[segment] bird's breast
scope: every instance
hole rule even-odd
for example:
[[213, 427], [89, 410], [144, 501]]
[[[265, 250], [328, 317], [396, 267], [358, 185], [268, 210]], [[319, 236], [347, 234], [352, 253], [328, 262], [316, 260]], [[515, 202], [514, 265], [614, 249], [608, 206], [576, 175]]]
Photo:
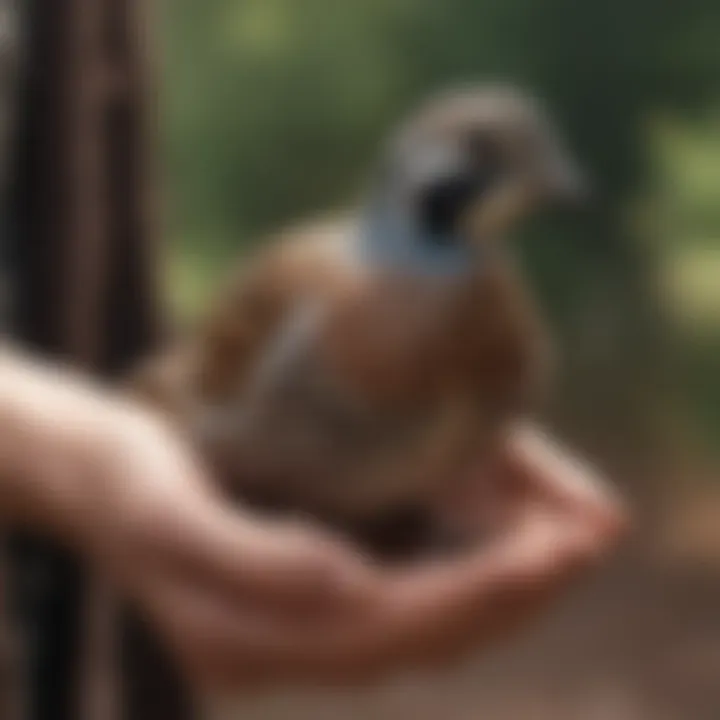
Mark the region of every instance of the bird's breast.
[[497, 296], [484, 290], [476, 296], [436, 283], [412, 283], [401, 279], [374, 281], [340, 298], [316, 297], [297, 306], [275, 333], [231, 403], [214, 411], [222, 416], [215, 426], [226, 428], [222, 448], [241, 483], [321, 514], [352, 518], [369, 517], [392, 506], [432, 496], [436, 489], [480, 452], [482, 443], [491, 436], [500, 416], [517, 399], [530, 358], [524, 327]]
[[225, 461], [244, 490], [282, 499], [285, 503], [325, 515], [353, 518], [369, 517], [392, 506], [412, 502], [430, 493], [438, 477], [446, 477], [449, 467], [471, 447], [477, 435], [478, 418], [468, 399], [456, 398], [410, 406], [378, 404], [346, 366], [334, 364], [326, 346], [333, 321], [332, 308], [310, 303], [292, 315], [265, 349], [251, 377], [229, 406], [214, 409], [204, 433], [212, 433]]

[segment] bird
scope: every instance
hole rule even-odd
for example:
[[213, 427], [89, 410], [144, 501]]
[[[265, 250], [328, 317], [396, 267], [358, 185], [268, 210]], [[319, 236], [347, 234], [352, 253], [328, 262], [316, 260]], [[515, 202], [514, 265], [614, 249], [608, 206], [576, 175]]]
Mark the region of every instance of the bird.
[[529, 216], [550, 207], [580, 207], [587, 196], [587, 182], [544, 105], [530, 93], [510, 85], [476, 84], [442, 91], [425, 99], [389, 133], [357, 206], [334, 216], [293, 226], [270, 237], [250, 259], [241, 259], [197, 326], [172, 347], [143, 363], [132, 376], [132, 392], [160, 412], [195, 445], [233, 496], [267, 511], [312, 516], [361, 540], [376, 553], [405, 553], [434, 534], [434, 510], [448, 483], [491, 449], [511, 424], [531, 413], [549, 384], [554, 350], [550, 335], [512, 249], [513, 231]]

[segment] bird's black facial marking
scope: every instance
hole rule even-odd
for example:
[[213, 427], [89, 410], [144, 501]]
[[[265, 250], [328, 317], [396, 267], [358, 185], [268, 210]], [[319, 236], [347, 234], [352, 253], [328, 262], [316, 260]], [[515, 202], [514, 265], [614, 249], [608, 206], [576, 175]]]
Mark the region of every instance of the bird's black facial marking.
[[419, 199], [419, 211], [420, 221], [428, 236], [442, 242], [452, 237], [454, 228], [460, 214], [467, 205], [476, 195], [476, 179], [474, 173], [469, 171], [443, 179], [432, 184], [421, 192]]
[[418, 197], [418, 211], [420, 222], [427, 235], [434, 242], [448, 242], [453, 238], [461, 215], [471, 203], [475, 202], [495, 184], [501, 172], [502, 166], [499, 149], [492, 139], [480, 134], [467, 138], [465, 150], [467, 161], [465, 167], [452, 174], [436, 179], [421, 190]]

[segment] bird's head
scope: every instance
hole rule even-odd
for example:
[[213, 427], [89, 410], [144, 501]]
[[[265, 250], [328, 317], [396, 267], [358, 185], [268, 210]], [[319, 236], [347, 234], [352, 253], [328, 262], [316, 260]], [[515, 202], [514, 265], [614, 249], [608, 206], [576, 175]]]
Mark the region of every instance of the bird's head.
[[520, 91], [502, 86], [481, 86], [444, 94], [431, 100], [401, 126], [391, 140], [386, 157], [381, 185], [386, 208], [394, 209], [412, 221], [418, 237], [427, 243], [473, 245], [504, 236], [522, 218], [547, 206], [579, 206], [586, 199], [587, 188], [579, 170], [540, 104]]

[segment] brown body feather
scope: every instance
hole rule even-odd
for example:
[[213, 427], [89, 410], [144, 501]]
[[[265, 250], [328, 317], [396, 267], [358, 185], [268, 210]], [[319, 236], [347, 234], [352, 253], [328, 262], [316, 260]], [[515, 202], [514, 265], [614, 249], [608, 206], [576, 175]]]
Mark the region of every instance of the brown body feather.
[[[236, 493], [304, 510], [345, 525], [363, 523], [396, 508], [432, 503], [433, 496], [500, 430], [506, 420], [527, 409], [541, 364], [545, 339], [509, 257], [497, 252], [487, 264], [461, 278], [426, 278], [397, 273], [370, 271], [351, 253], [352, 218], [296, 230], [276, 239], [252, 262], [243, 264], [214, 304], [203, 326], [181, 347], [153, 361], [136, 376], [134, 386], [150, 403], [170, 413], [174, 422], [197, 442]], [[286, 364], [264, 378], [274, 348], [295, 332], [300, 335], [279, 357]], [[303, 322], [310, 322], [305, 338], [300, 336]]]
[[[293, 230], [270, 243], [253, 261], [243, 264], [213, 305], [205, 322], [182, 346], [149, 363], [135, 378], [135, 391], [166, 413], [200, 448], [232, 491], [246, 498], [310, 512], [346, 527], [373, 520], [396, 508], [433, 507], [444, 486], [482, 453], [509, 421], [528, 410], [544, 368], [548, 344], [503, 239], [519, 218], [549, 202], [575, 201], [580, 187], [576, 170], [541, 109], [521, 93], [505, 88], [477, 88], [433, 101], [398, 129], [385, 156], [385, 167], [362, 214], [363, 222], [391, 222], [370, 233], [357, 215]], [[458, 272], [425, 272], [412, 264], [419, 254], [427, 260], [428, 233], [458, 246], [463, 260]], [[381, 250], [360, 255], [358, 239], [381, 244]], [[404, 260], [387, 262], [386, 250], [399, 251]], [[409, 217], [411, 230], [396, 230]]]

